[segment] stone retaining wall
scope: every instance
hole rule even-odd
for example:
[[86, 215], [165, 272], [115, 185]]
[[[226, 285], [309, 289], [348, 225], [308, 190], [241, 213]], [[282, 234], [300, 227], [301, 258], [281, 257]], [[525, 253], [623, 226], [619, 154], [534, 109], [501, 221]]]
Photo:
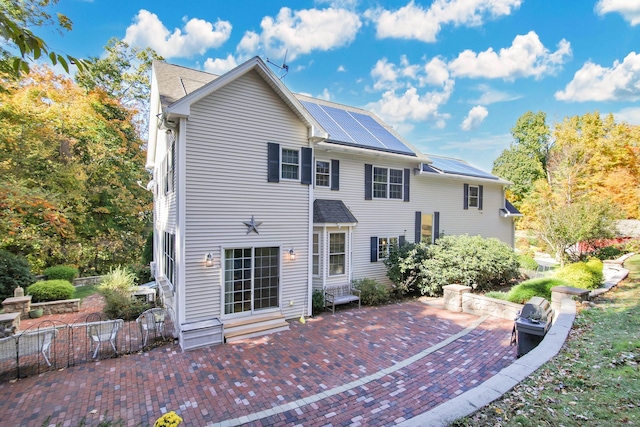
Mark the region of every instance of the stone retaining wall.
[[77, 287], [91, 285], [100, 283], [104, 276], [90, 276], [88, 277], [84, 277], [78, 278], [73, 280], [73, 285]]
[[518, 314], [522, 310], [523, 305], [503, 300], [491, 298], [480, 295], [469, 293], [464, 293], [462, 296], [462, 312], [478, 315], [489, 315], [500, 318], [511, 320], [515, 320]]
[[68, 313], [79, 312], [80, 304], [80, 299], [71, 299], [67, 300], [63, 300], [47, 302], [37, 303], [31, 303], [31, 309], [42, 308], [45, 315], [56, 314], [63, 314]]

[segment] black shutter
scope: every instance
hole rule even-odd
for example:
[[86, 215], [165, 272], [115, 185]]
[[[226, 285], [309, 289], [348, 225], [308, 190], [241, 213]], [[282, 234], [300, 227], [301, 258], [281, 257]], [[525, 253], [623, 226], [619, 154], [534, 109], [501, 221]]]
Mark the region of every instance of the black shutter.
[[312, 164], [312, 149], [304, 146], [301, 150], [301, 158], [302, 162], [301, 175], [301, 183], [309, 186], [312, 182], [312, 169], [313, 171]]
[[440, 216], [439, 212], [434, 212], [433, 217], [433, 225], [432, 229], [433, 239], [434, 243], [440, 236], [440, 226], [439, 224]]
[[415, 243], [420, 243], [421, 239], [421, 218], [422, 214], [420, 211], [416, 211], [415, 214]]
[[404, 235], [401, 236], [399, 236], [398, 242], [398, 246], [399, 248], [405, 245], [406, 239]]
[[280, 156], [280, 148], [279, 144], [275, 143], [268, 143], [268, 182], [279, 182]]
[[468, 208], [468, 200], [469, 190], [469, 186], [468, 184], [464, 184], [463, 209], [467, 210]]
[[376, 237], [371, 237], [370, 242], [371, 262], [377, 262], [378, 258], [378, 238]]
[[483, 209], [483, 186], [481, 185], [479, 186], [478, 195], [478, 209], [481, 210]]
[[409, 202], [410, 200], [409, 194], [410, 186], [410, 174], [411, 170], [407, 168], [408, 169], [404, 169], [404, 183], [403, 181], [404, 189], [404, 202]]
[[339, 160], [331, 160], [331, 190], [339, 191]]
[[365, 186], [365, 200], [372, 200], [372, 188], [373, 182], [372, 184], [373, 175], [372, 177], [373, 171], [373, 166], [370, 164], [365, 164], [365, 180], [364, 178]]

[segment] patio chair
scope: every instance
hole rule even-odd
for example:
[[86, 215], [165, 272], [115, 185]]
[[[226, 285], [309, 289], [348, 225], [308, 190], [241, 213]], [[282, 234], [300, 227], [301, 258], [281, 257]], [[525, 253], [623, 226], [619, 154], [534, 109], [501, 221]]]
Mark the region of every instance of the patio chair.
[[142, 313], [136, 320], [140, 328], [141, 334], [143, 338], [143, 346], [147, 345], [150, 332], [153, 332], [155, 335], [160, 334], [164, 339], [165, 320], [168, 312], [163, 308], [152, 308]]
[[[88, 333], [91, 340], [91, 350], [93, 350], [93, 358], [95, 359], [102, 344], [102, 343], [109, 342], [115, 353], [118, 353], [116, 343], [118, 331], [124, 327], [124, 321], [120, 319], [111, 320], [98, 322], [93, 322], [86, 324]], [[95, 345], [95, 350], [93, 349], [93, 345]]]

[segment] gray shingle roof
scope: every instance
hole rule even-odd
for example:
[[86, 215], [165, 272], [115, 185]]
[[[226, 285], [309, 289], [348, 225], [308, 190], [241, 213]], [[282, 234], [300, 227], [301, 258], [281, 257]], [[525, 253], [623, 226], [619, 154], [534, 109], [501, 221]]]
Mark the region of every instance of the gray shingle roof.
[[357, 220], [344, 203], [340, 200], [332, 200], [316, 199], [314, 202], [314, 223], [357, 223]]
[[153, 66], [158, 85], [159, 94], [162, 107], [166, 107], [176, 101], [219, 77], [219, 76], [205, 72], [171, 64], [161, 61], [154, 61]]

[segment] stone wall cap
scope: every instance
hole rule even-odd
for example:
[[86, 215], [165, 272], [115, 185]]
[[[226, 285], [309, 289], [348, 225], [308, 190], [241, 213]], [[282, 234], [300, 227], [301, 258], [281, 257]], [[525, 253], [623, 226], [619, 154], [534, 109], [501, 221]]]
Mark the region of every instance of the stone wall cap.
[[6, 298], [3, 302], [3, 304], [12, 303], [17, 303], [31, 301], [32, 297], [31, 295], [27, 295], [29, 296], [17, 297], [12, 297]]
[[589, 293], [590, 291], [587, 289], [578, 288], [574, 287], [566, 286], [558, 286], [551, 288], [551, 291], [561, 293], [573, 295], [584, 295]]
[[458, 284], [449, 284], [451, 285], [447, 285], [443, 286], [443, 289], [452, 290], [459, 290], [461, 291], [466, 290], [470, 291], [472, 288], [469, 286]]

